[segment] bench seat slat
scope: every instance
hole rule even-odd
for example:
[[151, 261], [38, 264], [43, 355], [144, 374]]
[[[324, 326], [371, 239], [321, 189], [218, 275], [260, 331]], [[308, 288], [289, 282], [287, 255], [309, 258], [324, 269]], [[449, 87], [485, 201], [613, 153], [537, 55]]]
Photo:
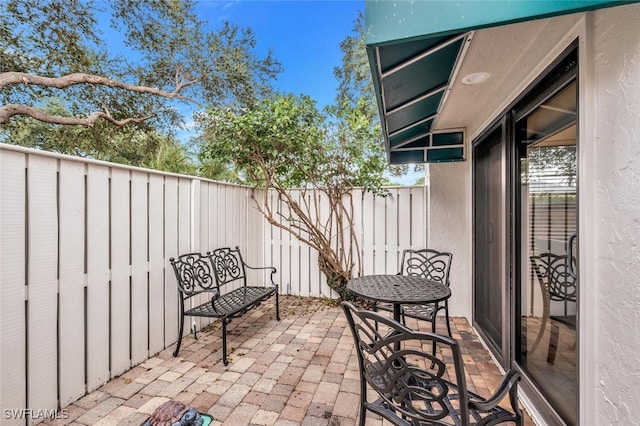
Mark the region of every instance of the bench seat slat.
[[270, 297], [275, 293], [276, 289], [272, 287], [241, 287], [221, 296], [213, 301], [214, 309], [211, 301], [202, 304], [186, 311], [185, 316], [197, 316], [219, 318], [235, 317], [239, 314], [243, 314], [248, 309], [259, 304]]

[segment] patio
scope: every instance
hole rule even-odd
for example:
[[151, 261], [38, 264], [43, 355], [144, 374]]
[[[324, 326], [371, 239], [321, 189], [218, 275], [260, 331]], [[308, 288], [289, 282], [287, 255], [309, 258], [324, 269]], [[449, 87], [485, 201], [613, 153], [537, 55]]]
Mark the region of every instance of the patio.
[[[269, 302], [233, 322], [229, 331], [230, 363], [224, 367], [221, 358], [221, 341], [218, 323], [204, 329], [195, 341], [192, 334], [185, 336], [179, 358], [172, 357], [173, 346], [169, 347], [69, 406], [56, 420], [45, 420], [44, 425], [140, 425], [160, 404], [172, 398], [214, 416], [214, 425], [356, 425], [359, 402], [358, 366], [352, 339], [342, 309], [327, 299], [281, 296], [281, 322], [275, 322], [275, 306]], [[500, 382], [501, 374], [464, 318], [452, 318], [452, 335], [462, 343], [469, 389], [487, 397]], [[388, 424], [370, 414], [366, 424]], [[408, 325], [414, 329], [419, 323], [409, 318]], [[446, 333], [443, 322], [439, 322], [439, 332]], [[421, 329], [428, 330], [431, 324], [422, 322]], [[533, 424], [529, 417], [525, 417], [525, 425]]]

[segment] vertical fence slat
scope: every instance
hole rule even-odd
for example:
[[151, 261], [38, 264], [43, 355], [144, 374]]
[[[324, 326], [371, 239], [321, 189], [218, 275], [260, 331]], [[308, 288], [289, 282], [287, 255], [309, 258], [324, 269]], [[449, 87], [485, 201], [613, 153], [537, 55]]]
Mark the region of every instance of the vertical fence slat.
[[427, 219], [425, 205], [426, 190], [425, 187], [416, 187], [410, 188], [411, 194], [411, 237], [412, 247], [418, 249], [428, 247], [427, 232], [427, 225], [426, 221]]
[[[149, 256], [149, 351], [151, 356], [164, 348], [164, 284], [165, 280], [164, 237], [164, 228], [163, 219], [164, 215], [163, 178], [154, 174], [149, 177], [148, 205], [149, 223], [148, 246]], [[170, 273], [171, 266], [166, 262]]]
[[221, 226], [218, 215], [219, 215], [218, 201], [219, 193], [218, 184], [213, 183], [209, 183], [207, 187], [208, 189], [208, 196], [207, 200], [208, 206], [209, 223], [208, 238], [209, 243], [208, 250], [212, 250], [220, 246], [219, 237]]
[[178, 316], [178, 292], [175, 274], [168, 260], [179, 255], [178, 248], [178, 182], [177, 178], [171, 177], [165, 177], [164, 202], [165, 220], [164, 224], [165, 258], [164, 320], [165, 326], [165, 345], [169, 345], [177, 340]]
[[398, 212], [398, 216], [404, 220], [398, 225], [398, 241], [399, 255], [396, 256], [396, 261], [399, 268], [400, 263], [400, 257], [403, 250], [410, 248], [411, 244], [411, 234], [412, 230], [411, 219], [411, 195], [410, 191], [406, 189], [398, 190], [398, 200], [397, 204]]
[[[178, 254], [188, 253], [192, 251], [192, 244], [191, 240], [193, 215], [191, 210], [192, 206], [191, 200], [192, 198], [192, 189], [191, 191], [192, 182], [190, 179], [180, 178], [178, 180], [178, 228]], [[184, 335], [187, 335], [191, 327], [192, 318], [186, 317], [184, 325]], [[195, 306], [194, 300], [189, 300], [190, 307]], [[175, 277], [173, 283], [175, 284]]]
[[81, 163], [61, 160], [60, 165], [59, 191], [60, 227], [59, 277], [60, 299], [59, 315], [60, 391], [60, 403], [63, 407], [80, 398], [85, 393], [85, 373], [84, 369], [85, 345], [84, 339], [85, 335], [84, 323], [85, 313], [84, 279], [85, 257], [85, 230], [83, 225], [85, 218], [85, 167]]
[[58, 264], [57, 163], [57, 159], [30, 155], [28, 159], [28, 168], [27, 191], [29, 211], [28, 216], [28, 316], [27, 320], [28, 334], [28, 351], [27, 355], [28, 375], [28, 407], [34, 409], [44, 409], [56, 407], [58, 402], [57, 388], [58, 370], [57, 356], [58, 352], [57, 335], [58, 284], [57, 280]]
[[149, 316], [148, 311], [148, 264], [147, 260], [148, 220], [147, 200], [148, 196], [147, 174], [142, 172], [133, 172], [131, 176], [131, 307], [131, 360], [133, 365], [137, 365], [147, 359], [149, 354], [148, 347], [149, 334], [148, 327]]
[[385, 198], [379, 197], [374, 197], [374, 248], [373, 246], [374, 254], [374, 274], [381, 274], [385, 273], [386, 263], [386, 242], [385, 240], [386, 234], [385, 230], [386, 222]]
[[386, 264], [385, 269], [385, 273], [390, 274], [398, 273], [397, 255], [398, 247], [398, 227], [399, 223], [398, 210], [398, 204], [399, 190], [394, 188], [390, 192], [392, 193], [385, 198], [385, 210], [386, 214], [385, 237], [386, 241], [385, 243], [386, 249], [385, 258]]
[[111, 328], [110, 333], [111, 375], [120, 375], [130, 367], [130, 346], [131, 342], [130, 323], [130, 191], [130, 171], [113, 168], [111, 178], [110, 224], [111, 236], [111, 270], [110, 303], [110, 320]]
[[110, 315], [108, 302], [109, 298], [109, 171], [107, 167], [89, 164], [87, 171], [87, 270], [87, 316], [86, 320], [87, 334], [86, 351], [87, 387], [89, 392], [96, 389], [109, 379], [109, 321]]
[[[25, 295], [26, 265], [25, 248], [26, 218], [25, 214], [26, 194], [25, 174], [26, 166], [26, 154], [0, 150], [0, 242], [0, 293], [0, 341], [4, 343], [0, 344], [0, 406], [4, 409], [20, 409], [26, 407], [26, 354]], [[21, 424], [18, 420], [11, 421], [6, 419], [7, 424]], [[12, 342], [11, 346], [4, 342]]]
[[[210, 226], [209, 215], [209, 204], [208, 195], [209, 197], [208, 183], [204, 182], [198, 181], [198, 196], [198, 201], [193, 207], [198, 209], [198, 214], [197, 218], [198, 222], [198, 236], [196, 234], [198, 251], [202, 253], [205, 253], [211, 250], [209, 243], [209, 230]], [[199, 317], [195, 319], [199, 330], [210, 323], [209, 318]], [[206, 302], [210, 298], [205, 294], [196, 296], [196, 303], [199, 304]]]
[[[354, 257], [355, 265], [353, 273], [354, 276], [359, 276], [362, 271], [363, 263], [362, 259], [363, 243], [363, 212], [362, 205], [363, 189], [354, 189], [352, 198], [353, 208], [353, 214], [352, 218], [354, 227], [354, 232], [358, 242], [358, 248], [357, 246], [358, 253], [354, 253]], [[353, 250], [357, 250], [355, 246]]]

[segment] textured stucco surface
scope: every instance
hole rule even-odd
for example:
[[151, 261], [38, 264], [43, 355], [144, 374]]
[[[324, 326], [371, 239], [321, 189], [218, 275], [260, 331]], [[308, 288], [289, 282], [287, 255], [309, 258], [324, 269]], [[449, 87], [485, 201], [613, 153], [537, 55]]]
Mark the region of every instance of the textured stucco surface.
[[594, 412], [595, 424], [637, 424], [640, 414], [640, 29], [640, 6], [634, 5], [603, 10], [595, 12], [589, 28], [592, 43], [595, 107], [595, 135], [585, 142], [595, 144], [595, 186], [593, 196], [592, 223], [596, 224], [594, 258], [582, 260], [594, 263], [595, 277], [583, 277], [597, 293], [597, 312], [585, 312], [584, 315], [597, 315], [594, 346], [583, 349], [593, 352], [596, 365], [596, 391]]
[[471, 320], [471, 286], [470, 282], [472, 261], [471, 256], [471, 222], [469, 204], [471, 193], [468, 186], [470, 167], [470, 161], [465, 162], [436, 164], [430, 165], [430, 191], [429, 220], [430, 226], [428, 234], [429, 246], [436, 249], [453, 253], [450, 278], [451, 282], [452, 295], [449, 304], [450, 314], [454, 316], [464, 316]]

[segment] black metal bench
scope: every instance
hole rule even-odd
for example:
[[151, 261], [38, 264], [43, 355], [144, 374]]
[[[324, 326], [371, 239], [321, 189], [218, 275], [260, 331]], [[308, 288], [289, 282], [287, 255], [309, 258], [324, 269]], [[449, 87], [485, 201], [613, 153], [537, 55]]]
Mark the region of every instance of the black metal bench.
[[[224, 364], [228, 365], [226, 336], [227, 332], [227, 326], [233, 318], [239, 317], [248, 311], [274, 295], [276, 303], [276, 317], [279, 322], [278, 285], [273, 282], [273, 276], [277, 270], [272, 267], [252, 267], [246, 264], [242, 258], [239, 248], [234, 249], [228, 248], [217, 249], [204, 255], [200, 253], [191, 253], [182, 255], [177, 258], [169, 258], [177, 278], [179, 294], [179, 337], [173, 356], [177, 358], [183, 334], [185, 316], [216, 318], [222, 319], [223, 357]], [[269, 282], [263, 285], [247, 285], [247, 269], [258, 270], [271, 270]], [[210, 300], [189, 309], [185, 310], [185, 301], [199, 294], [207, 294], [211, 296]], [[240, 282], [242, 286], [226, 291], [234, 282]]]

